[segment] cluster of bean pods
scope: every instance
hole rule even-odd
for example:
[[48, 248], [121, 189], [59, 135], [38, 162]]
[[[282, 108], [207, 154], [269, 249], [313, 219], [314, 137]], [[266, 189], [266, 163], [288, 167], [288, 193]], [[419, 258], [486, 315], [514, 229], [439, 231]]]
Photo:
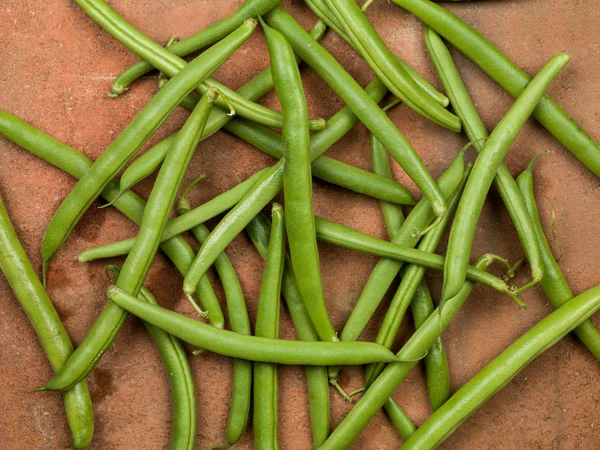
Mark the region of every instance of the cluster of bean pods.
[[[88, 447], [94, 436], [93, 404], [85, 380], [113, 343], [129, 314], [140, 318], [160, 352], [172, 388], [172, 450], [195, 449], [196, 431], [195, 387], [185, 342], [195, 347], [194, 356], [209, 351], [235, 359], [229, 420], [221, 449], [237, 444], [252, 418], [255, 449], [275, 450], [278, 446], [278, 365], [305, 365], [314, 448], [336, 450], [348, 448], [382, 407], [408, 449], [432, 449], [440, 445], [454, 430], [530, 362], [572, 330], [596, 359], [600, 359], [600, 333], [589, 319], [600, 307], [600, 286], [574, 296], [554, 258], [539, 219], [533, 191], [533, 163], [515, 179], [502, 160], [531, 115], [594, 174], [600, 177], [600, 147], [545, 92], [571, 57], [558, 53], [532, 79], [481, 35], [443, 7], [428, 0], [392, 0], [426, 24], [424, 42], [445, 93], [439, 92], [405, 61], [391, 51], [370, 22], [367, 11], [372, 0], [360, 5], [354, 0], [305, 0], [318, 20], [309, 33], [275, 0], [246, 0], [230, 15], [196, 34], [163, 47], [130, 24], [103, 0], [74, 0], [82, 12], [141, 59], [117, 76], [109, 96], [118, 98], [140, 77], [158, 68], [161, 87], [95, 161], [6, 111], [0, 111], [0, 135], [79, 180], [51, 218], [41, 244], [41, 278], [29, 261], [0, 196], [0, 267], [37, 333], [56, 376], [35, 391], [61, 391], [75, 449]], [[121, 267], [107, 265], [106, 272], [113, 284], [107, 291], [107, 303], [82, 342], [75, 349], [45, 289], [49, 264], [88, 209], [101, 197], [140, 227], [136, 237], [80, 251], [79, 262], [124, 256]], [[457, 391], [451, 393], [449, 369], [441, 336], [478, 282], [503, 294], [525, 310], [520, 294], [539, 282], [556, 311], [537, 323]], [[198, 144], [223, 128], [279, 161], [194, 209], [187, 198], [198, 177], [178, 195]], [[319, 259], [318, 241], [380, 257], [342, 329], [336, 331], [327, 308]], [[493, 183], [514, 223], [532, 279], [521, 287], [508, 284], [518, 265], [489, 253], [470, 263], [477, 223]], [[383, 240], [315, 215], [313, 205], [313, 177], [379, 200], [390, 240]], [[400, 103], [442, 128], [467, 135], [468, 143], [436, 181], [407, 138], [386, 114]], [[516, 99], [509, 110], [489, 134], [448, 50], [450, 44], [464, 54]], [[262, 28], [271, 66], [234, 91], [210, 77], [253, 33]], [[182, 291], [198, 316], [193, 318], [164, 308], [143, 284], [160, 248], [183, 275]], [[255, 323], [249, 319], [244, 290], [225, 248], [244, 231], [265, 261]], [[417, 428], [392, 395], [421, 359], [424, 363], [433, 414]], [[342, 100], [345, 106], [328, 119], [310, 119], [299, 66], [306, 63]], [[372, 173], [323, 154], [360, 122], [369, 130]], [[319, 42], [329, 27], [367, 63], [376, 77], [364, 89]], [[179, 131], [139, 155], [140, 150], [179, 105], [192, 111]], [[358, 341], [396, 279], [400, 279], [374, 342]], [[339, 370], [347, 365], [364, 365], [364, 387], [347, 394], [339, 383]], [[330, 393], [354, 403], [348, 415], [333, 430], [330, 421]], [[281, 297], [285, 300], [299, 340], [279, 339]], [[417, 203], [410, 191], [393, 179], [389, 154], [424, 195]], [[443, 272], [443, 287], [437, 308], [424, 277], [427, 268]], [[409, 306], [416, 329], [405, 344], [391, 351]], [[150, 198], [143, 200], [130, 189], [157, 171]], [[227, 315], [206, 272], [214, 266], [223, 287]], [[281, 107], [280, 112], [256, 103], [274, 88]], [[486, 270], [495, 261], [507, 271], [504, 277], [494, 276]], [[445, 257], [436, 252], [446, 231], [450, 233]], [[188, 232], [201, 244], [197, 253], [181, 235]], [[465, 164], [465, 153], [472, 145], [477, 153], [474, 164]], [[273, 201], [283, 189], [283, 206]], [[218, 217], [212, 230], [205, 223]], [[413, 207], [405, 217], [402, 205]], [[183, 57], [202, 51], [188, 62]]]

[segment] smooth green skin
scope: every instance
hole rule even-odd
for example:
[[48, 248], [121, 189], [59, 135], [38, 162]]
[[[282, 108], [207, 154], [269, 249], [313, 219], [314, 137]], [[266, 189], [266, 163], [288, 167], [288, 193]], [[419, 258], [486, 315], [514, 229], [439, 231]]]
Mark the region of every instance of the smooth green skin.
[[[0, 269], [6, 278], [18, 301], [28, 317], [35, 331], [52, 367], [55, 372], [59, 372], [73, 351], [73, 346], [56, 310], [38, 278], [36, 273], [25, 251], [21, 245], [9, 217], [5, 206], [0, 195]], [[74, 447], [78, 449], [87, 447], [91, 442], [94, 431], [94, 419], [92, 403], [86, 382], [82, 381], [70, 390], [64, 393], [63, 398], [67, 420], [71, 431]]]
[[[251, 189], [262, 175], [266, 173], [269, 169], [263, 169], [252, 176], [243, 182], [203, 204], [176, 218], [169, 221], [165, 227], [161, 238], [161, 242], [165, 242], [180, 234], [192, 229], [197, 226], [220, 214], [236, 205]], [[79, 254], [78, 259], [81, 262], [86, 262], [98, 259], [119, 256], [128, 254], [135, 244], [137, 237], [124, 240], [92, 248], [84, 251]]]
[[[102, 0], [75, 0], [85, 13], [113, 37], [119, 41], [135, 54], [149, 62], [166, 75], [172, 77], [188, 64], [181, 58], [158, 44], [130, 24]], [[256, 103], [250, 101], [224, 85], [212, 79], [202, 79], [195, 89], [202, 96], [211, 88], [216, 88], [220, 90], [234, 108], [236, 114], [271, 127], [281, 128], [282, 124], [281, 114]], [[325, 124], [321, 118], [311, 123], [312, 129], [322, 129]], [[229, 106], [224, 99], [218, 99], [216, 104], [220, 107], [229, 111]], [[255, 19], [247, 19], [252, 22]]]
[[360, 87], [351, 75], [321, 46], [287, 13], [278, 6], [265, 15], [267, 22], [287, 39], [296, 53], [319, 74], [322, 79], [332, 88], [366, 126], [380, 141], [422, 191], [431, 203], [436, 216], [443, 216], [446, 212], [446, 207], [444, 199], [438, 187], [414, 149], [387, 116], [377, 105]]
[[[459, 74], [458, 70], [448, 49], [440, 37], [432, 30], [427, 28], [425, 32], [425, 40], [429, 53], [446, 92], [450, 98], [454, 110], [461, 119], [466, 134], [479, 154], [485, 146], [485, 139], [489, 137], [488, 131], [483, 123]], [[518, 187], [512, 175], [503, 162], [498, 168], [494, 179], [494, 183], [511, 217], [523, 249], [531, 268], [534, 283], [538, 281], [543, 272], [543, 264], [540, 248], [535, 237], [534, 227]]]
[[347, 36], [352, 42], [354, 47], [389, 90], [405, 104], [418, 113], [437, 124], [456, 132], [460, 132], [461, 127], [459, 118], [445, 109], [435, 101], [421, 88], [398, 62], [397, 58], [387, 47], [355, 0], [325, 0], [324, 2]]
[[[192, 374], [184, 347], [179, 340], [155, 326], [142, 322], [145, 328], [158, 348], [170, 385], [172, 401], [172, 426], [173, 430], [170, 447], [174, 450], [193, 450], [196, 428], [196, 407], [194, 383]], [[146, 288], [142, 287], [138, 296], [142, 300], [150, 304], [157, 305], [157, 301], [153, 294]], [[115, 279], [119, 276], [120, 268], [110, 265], [106, 270], [112, 272]]]
[[[368, 196], [393, 203], [408, 205], [415, 205], [411, 192], [399, 183], [326, 156], [322, 155], [311, 162], [311, 175], [328, 182]], [[277, 158], [282, 158], [284, 147], [281, 139], [281, 135], [267, 128], [242, 119], [233, 119], [225, 128], [230, 132], [267, 154]], [[318, 134], [323, 132], [318, 132], [312, 135], [311, 140]], [[311, 141], [311, 150], [316, 145]], [[369, 90], [368, 86], [365, 90]]]
[[446, 439], [472, 414], [539, 355], [554, 345], [567, 334], [591, 317], [600, 307], [600, 285], [575, 297], [539, 322], [508, 347], [504, 351], [454, 394], [445, 404], [429, 417], [405, 444], [403, 448], [410, 449], [434, 449]]
[[111, 300], [138, 317], [193, 345], [224, 356], [283, 365], [304, 365], [321, 366], [344, 365], [358, 365], [381, 361], [393, 362], [397, 359], [389, 350], [377, 344], [366, 342], [338, 343], [330, 342], [309, 342], [286, 340], [279, 340], [243, 335], [233, 332], [219, 329], [161, 307], [147, 304], [112, 285], [107, 294]]
[[[409, 264], [413, 264], [440, 271], [443, 270], [445, 257], [437, 254], [426, 252], [379, 239], [345, 226], [319, 217], [315, 217], [316, 230], [318, 239], [337, 246]], [[467, 276], [469, 280], [480, 283], [500, 292], [510, 294], [510, 288], [504, 281], [473, 266], [469, 266]]]
[[[480, 34], [444, 8], [427, 0], [394, 0], [395, 3], [412, 13], [447, 40], [455, 47], [476, 64], [514, 98], [518, 97], [532, 79], [522, 69], [509, 59], [498, 49]], [[591, 171], [597, 176], [600, 176], [600, 147], [549, 95], [544, 95], [533, 112], [533, 117], [549, 131], [556, 139]]]
[[[425, 267], [417, 265], [411, 265], [406, 267], [402, 275], [400, 284], [391, 301], [375, 341], [391, 349], [403, 318], [425, 274]], [[443, 236], [461, 196], [470, 173], [467, 167], [459, 184], [448, 200], [449, 212], [438, 225], [423, 237], [418, 246], [418, 250], [430, 253], [435, 252]], [[370, 385], [383, 369], [384, 365], [376, 364], [367, 368], [365, 382], [366, 387]], [[437, 366], [444, 366], [438, 362]], [[449, 379], [445, 384], [449, 386]], [[440, 376], [438, 382], [443, 380]]]
[[[570, 301], [574, 296], [561, 270], [554, 258], [548, 242], [545, 236], [539, 217], [533, 189], [533, 180], [532, 167], [534, 160], [527, 169], [518, 176], [517, 183], [520, 189], [526, 204], [527, 210], [532, 219], [534, 226], [536, 240], [539, 244], [541, 251], [544, 268], [544, 276], [540, 283], [549, 300], [555, 308], [559, 308], [566, 303]], [[574, 333], [589, 350], [596, 359], [600, 359], [600, 332], [590, 320], [584, 322], [575, 329]]]
[[[194, 270], [189, 278], [189, 284], [184, 279], [184, 291], [191, 291], [196, 280], [209, 268], [216, 255], [220, 254], [226, 247], [263, 208], [280, 192], [283, 186], [283, 170], [284, 158], [264, 172], [253, 188], [219, 223], [200, 250], [194, 262]], [[314, 160], [345, 135], [359, 120], [347, 106], [330, 118], [325, 129], [313, 134], [310, 141], [310, 159]], [[376, 79], [365, 89], [365, 93], [377, 103], [387, 94], [387, 88]]]
[[[316, 449], [326, 440], [329, 434], [330, 413], [328, 372], [326, 367], [306, 366], [307, 387], [309, 395], [310, 414], [314, 445]], [[281, 290], [294, 324], [298, 336], [302, 341], [315, 342], [319, 340], [297, 286], [291, 263], [288, 258], [284, 267]], [[266, 259], [269, 247], [271, 223], [261, 212], [247, 225], [246, 230], [250, 238], [262, 257]]]
[[200, 80], [216, 69], [221, 64], [251, 35], [255, 27], [255, 22], [247, 22], [233, 33], [205, 52], [189, 64], [166, 84], [164, 88], [157, 93], [94, 163], [92, 169], [85, 174], [62, 202], [48, 226], [42, 242], [42, 260], [46, 264], [60, 247], [83, 215], [107, 185], [166, 119], [175, 108]]
[[[274, 203], [272, 211], [272, 225], [268, 250], [259, 299], [255, 328], [255, 336], [277, 340], [279, 333], [281, 285], [285, 259], [286, 234], [283, 207]], [[278, 420], [278, 413], [277, 409], [278, 397], [277, 367], [273, 364], [267, 363], [254, 363], [254, 405], [253, 426], [255, 449], [268, 450], [278, 448], [277, 426]]]
[[[472, 290], [474, 283], [466, 282], [459, 295], [447, 301], [442, 308], [438, 307], [411, 337], [398, 353], [401, 362], [390, 364], [365, 392], [355, 406], [319, 450], [340, 450], [348, 448], [379, 410], [390, 398], [399, 385], [436, 341], [454, 317]], [[485, 270], [494, 260], [494, 256], [484, 255], [475, 264], [478, 270]], [[421, 447], [425, 449], [430, 447]]]
[[268, 26], [261, 20], [269, 51], [274, 84], [284, 118], [282, 132], [284, 165], [283, 180], [283, 189], [285, 205], [285, 219], [291, 259], [299, 289], [319, 338], [324, 341], [338, 341], [336, 332], [329, 318], [323, 290], [313, 212], [310, 143], [310, 137], [308, 127], [308, 108], [298, 67], [294, 62], [294, 53], [290, 45], [280, 33]]
[[[568, 62], [571, 58], [565, 54], [560, 54], [550, 60], [547, 64], [529, 84], [499, 123], [486, 142], [485, 146], [476, 159], [472, 172], [457, 210], [456, 216], [452, 225], [449, 237], [442, 292], [442, 301], [458, 294], [466, 278], [466, 269], [468, 265], [478, 220], [489, 190], [497, 171], [510, 147], [553, 79]], [[538, 273], [533, 273], [533, 279], [539, 281], [542, 277], [541, 268], [532, 268], [532, 272], [537, 269]]]
[[[136, 296], [141, 288], [159, 247], [161, 236], [176, 198], [177, 193], [199, 140], [211, 108], [218, 93], [211, 90], [203, 98], [181, 129], [162, 166], [144, 211], [139, 233], [135, 244], [125, 261], [116, 284], [119, 288], [132, 295]], [[78, 347], [62, 369], [44, 388], [51, 390], [65, 390], [88, 375], [112, 343], [128, 315], [126, 311], [109, 301], [83, 341]]]
[[[262, 15], [275, 6], [280, 3], [280, 0], [247, 0], [241, 5], [230, 15], [199, 32], [184, 39], [179, 40], [168, 47], [169, 52], [181, 57], [185, 56], [209, 46], [220, 40], [229, 34], [242, 24], [245, 20]], [[121, 73], [116, 79], [113, 84], [112, 89], [115, 94], [122, 94], [135, 80], [154, 69], [153, 65], [145, 61], [138, 61]]]
[[[381, 302], [393, 281], [403, 266], [402, 262], [389, 259], [378, 261], [369, 279], [340, 335], [341, 341], [354, 341], [358, 338]], [[403, 224], [400, 230], [394, 237], [391, 242], [405, 247], [414, 247], [418, 241], [418, 237], [415, 237], [415, 232], [423, 229], [430, 224], [435, 216], [428, 200], [424, 198], [415, 206]], [[441, 177], [438, 182], [445, 198], [449, 198], [461, 181], [465, 168], [463, 155], [462, 151]], [[318, 236], [321, 234], [317, 228]]]

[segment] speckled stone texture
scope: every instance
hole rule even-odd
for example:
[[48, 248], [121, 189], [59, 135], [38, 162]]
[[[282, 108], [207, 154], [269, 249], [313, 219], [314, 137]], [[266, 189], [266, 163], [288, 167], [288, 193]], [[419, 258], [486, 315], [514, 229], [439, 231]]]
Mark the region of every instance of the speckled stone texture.
[[[3, 0], [0, 4], [0, 106], [91, 157], [96, 159], [157, 90], [155, 76], [148, 76], [125, 95], [113, 101], [105, 96], [114, 77], [137, 58], [93, 23], [71, 0]], [[597, 449], [600, 441], [600, 374], [598, 364], [574, 338], [567, 337], [532, 363], [446, 441], [442, 449]], [[573, 59], [553, 84], [550, 93], [596, 139], [600, 139], [600, 4], [579, 0], [508, 0], [447, 4], [455, 13], [484, 34], [532, 75], [553, 55], [566, 50]], [[170, 399], [168, 383], [157, 352], [138, 320], [129, 319], [106, 355], [88, 378], [96, 415], [96, 433], [92, 449], [160, 449], [168, 447], [170, 432]], [[556, 234], [564, 252], [560, 264], [574, 292], [581, 292], [600, 283], [596, 248], [599, 243], [600, 182], [536, 123], [529, 121], [505, 160], [516, 176], [536, 153], [549, 152], [535, 167], [535, 187], [545, 231], [551, 231], [551, 203], [556, 211]], [[0, 449], [68, 449], [71, 442], [59, 394], [30, 392], [50, 379], [52, 371], [31, 327], [4, 279], [0, 277]], [[52, 263], [48, 276], [49, 292], [75, 344], [81, 342], [104, 305], [108, 281], [102, 272], [106, 261], [80, 265], [75, 258], [80, 250], [135, 235], [137, 227], [112, 208], [100, 210], [96, 201]], [[539, 286], [522, 295], [530, 308], [521, 312], [507, 297], [479, 286], [444, 335], [454, 391], [552, 309]], [[36, 268], [40, 265], [40, 242], [51, 216], [76, 180], [0, 137], [0, 188], [18, 233]], [[136, 26], [164, 45], [171, 35], [187, 36], [229, 14], [242, 0], [112, 1], [110, 5]], [[243, 179], [274, 161], [223, 131], [199, 146], [185, 181], [205, 172], [206, 178], [191, 195], [194, 206], [237, 184], [235, 173]], [[196, 447], [202, 449], [224, 442], [230, 395], [232, 363], [228, 358], [207, 354], [190, 358], [196, 383], [198, 421]], [[328, 306], [335, 328], [341, 330], [377, 259], [321, 244], [321, 263]], [[423, 42], [423, 27], [414, 17], [386, 1], [376, 1], [367, 14], [386, 43], [439, 87]], [[317, 181], [315, 187], [315, 212], [383, 239], [386, 235], [378, 201]], [[466, 141], [464, 136], [445, 131], [400, 106], [390, 116], [416, 148], [435, 177], [440, 175]], [[280, 444], [283, 449], [311, 449], [308, 401], [302, 367], [280, 368]], [[513, 226], [496, 192], [491, 192], [479, 224], [472, 257], [491, 251], [516, 261], [523, 256]], [[456, 54], [458, 66], [488, 128], [492, 130], [513, 100], [463, 56]], [[214, 76], [235, 89], [266, 66], [270, 61], [259, 30]], [[228, 249], [243, 286], [252, 320], [255, 316], [263, 263], [246, 237], [240, 235]], [[192, 316], [193, 312], [181, 294], [181, 277], [163, 255], [158, 256], [146, 283], [163, 305]], [[417, 368], [394, 395], [418, 425], [431, 413], [421, 366]], [[311, 69], [302, 69], [311, 116], [328, 118], [344, 105]], [[367, 130], [357, 125], [328, 155], [370, 170]], [[353, 444], [352, 449], [395, 449], [402, 442], [381, 412]], [[332, 32], [322, 42], [364, 86], [373, 76], [367, 66]], [[187, 113], [179, 108], [151, 140], [153, 144], [181, 126]], [[303, 2], [282, 2], [307, 29], [315, 19]], [[353, 367], [342, 371], [342, 385], [349, 390], [362, 386], [362, 370]], [[336, 426], [352, 406], [332, 392], [332, 426]], [[361, 339], [374, 339], [386, 309], [380, 308]], [[288, 313], [282, 309], [281, 337], [296, 338]], [[435, 297], [439, 297], [441, 273], [427, 275]], [[394, 177], [419, 195], [400, 168], [394, 164]], [[235, 449], [253, 448], [252, 434], [249, 430]], [[154, 179], [148, 179], [134, 189], [147, 197]], [[396, 348], [413, 330], [408, 320], [399, 335]], [[527, 282], [527, 270], [520, 270], [516, 283]], [[263, 103], [278, 109], [273, 93]]]

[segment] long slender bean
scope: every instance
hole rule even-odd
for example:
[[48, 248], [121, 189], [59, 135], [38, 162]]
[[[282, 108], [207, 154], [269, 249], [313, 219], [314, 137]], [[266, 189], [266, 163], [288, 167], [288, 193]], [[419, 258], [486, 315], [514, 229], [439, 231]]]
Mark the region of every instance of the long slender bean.
[[[459, 295], [447, 301], [443, 307], [439, 307], [411, 337], [398, 353], [401, 362], [390, 364], [365, 392], [362, 397], [325, 443], [319, 450], [345, 450], [367, 425], [379, 410], [386, 403], [403, 380], [433, 344], [454, 317], [470, 293], [474, 285], [471, 281], [465, 283]], [[474, 264], [478, 270], [484, 271], [496, 258], [492, 255], [484, 255]]]
[[[330, 412], [328, 375], [326, 367], [306, 366], [307, 387], [309, 395], [310, 414], [314, 445], [317, 449], [327, 438], [329, 434]], [[284, 268], [281, 290], [299, 338], [303, 341], [314, 342], [319, 340], [297, 286], [294, 274], [289, 259], [287, 259]], [[268, 219], [261, 212], [245, 227], [248, 234], [261, 256], [265, 259], [268, 252], [271, 226]]]
[[189, 64], [166, 84], [129, 124], [95, 162], [92, 169], [85, 174], [59, 206], [46, 231], [42, 244], [42, 259], [45, 266], [65, 240], [85, 212], [110, 181], [123, 167], [127, 162], [166, 119], [170, 113], [191, 90], [198, 80], [202, 79], [226, 60], [252, 33], [256, 25], [254, 21], [248, 21], [233, 33], [205, 52]]
[[[497, 48], [480, 34], [446, 9], [427, 0], [394, 0], [394, 2], [416, 16], [448, 41], [477, 65], [513, 97], [517, 98], [532, 79], [522, 69], [509, 59]], [[600, 147], [550, 96], [544, 95], [533, 112], [533, 117], [549, 131], [560, 143], [578, 159], [596, 176], [600, 176]]]
[[352, 42], [359, 53], [389, 90], [404, 103], [418, 113], [440, 125], [456, 132], [460, 131], [460, 119], [448, 111], [428, 96], [422, 88], [415, 82], [398, 62], [396, 57], [387, 47], [368, 20], [355, 0], [324, 0], [333, 16], [337, 18], [339, 25]]
[[[153, 41], [130, 24], [103, 0], [76, 0], [79, 6], [99, 25], [112, 36], [137, 55], [149, 62], [168, 76], [173, 76], [186, 66], [186, 62], [181, 58]], [[211, 88], [215, 88], [223, 92], [223, 98], [216, 100], [219, 107], [229, 110], [231, 105], [237, 114], [271, 127], [281, 128], [282, 124], [281, 114], [251, 101], [216, 81], [208, 78], [201, 80], [196, 89], [199, 94], [204, 95]], [[311, 122], [311, 129], [322, 129], [326, 123], [322, 118]]]
[[[539, 217], [533, 189], [533, 169], [534, 159], [525, 171], [520, 174], [517, 179], [517, 183], [520, 189], [526, 204], [527, 210], [532, 219], [534, 226], [536, 240], [541, 248], [544, 271], [544, 276], [540, 283], [549, 300], [555, 308], [559, 308], [566, 303], [570, 301], [574, 296], [561, 270], [553, 256], [552, 252], [543, 231]], [[589, 350], [596, 359], [600, 359], [600, 332], [589, 319], [574, 329], [574, 333]]]
[[[472, 245], [478, 220], [490, 187], [497, 171], [505, 156], [526, 121], [553, 79], [568, 62], [571, 58], [564, 53], [552, 58], [549, 62], [530, 83], [499, 123], [484, 146], [475, 163], [463, 196], [459, 204], [455, 218], [451, 228], [444, 271], [444, 279], [442, 292], [442, 302], [446, 299], [454, 297], [464, 284], [466, 269], [469, 262]], [[533, 279], [527, 287], [538, 282], [543, 276], [542, 267], [532, 267]]]
[[348, 72], [321, 46], [287, 13], [278, 6], [265, 15], [267, 22], [287, 39], [296, 53], [321, 76], [321, 77], [342, 99], [384, 146], [414, 181], [431, 203], [436, 216], [443, 216], [446, 211], [446, 206], [442, 195], [438, 187], [411, 145], [381, 109], [366, 95]]
[[[252, 375], [253, 367], [251, 362], [243, 359], [235, 359], [233, 363], [233, 376], [232, 399], [226, 433], [227, 446], [231, 446], [239, 440], [245, 430], [247, 424], [251, 402], [252, 382]], [[233, 265], [226, 254], [222, 253], [215, 261], [215, 268], [221, 280], [225, 294], [230, 324], [232, 331], [245, 335], [251, 335], [251, 329], [243, 291]], [[191, 229], [198, 242], [202, 243], [211, 232], [206, 226], [201, 224]], [[190, 210], [190, 204], [186, 197], [188, 187], [178, 201], [177, 210], [178, 214], [184, 214]]]
[[[284, 266], [286, 238], [283, 207], [274, 203], [272, 211], [273, 218], [269, 246], [260, 294], [255, 329], [256, 336], [266, 338], [277, 339], [279, 332], [281, 283]], [[253, 420], [255, 449], [271, 450], [278, 448], [277, 426], [278, 420], [277, 402], [278, 394], [277, 368], [274, 364], [256, 362], [254, 366], [254, 411]]]
[[[160, 171], [144, 212], [139, 234], [135, 244], [125, 261], [116, 283], [119, 288], [135, 296], [139, 293], [160, 243], [160, 238], [175, 200], [176, 195], [200, 138], [215, 97], [220, 94], [215, 90], [210, 90], [187, 120], [170, 150]], [[68, 388], [85, 377], [95, 366], [114, 340], [127, 316], [127, 312], [112, 302], [108, 302], [86, 337], [69, 359], [63, 368], [43, 389], [63, 390]]]
[[[63, 325], [48, 295], [41, 284], [31, 263], [16, 234], [1, 196], [0, 197], [0, 269], [6, 278], [18, 301], [28, 317], [37, 335], [51, 365], [55, 372], [60, 371], [70, 355], [73, 351], [73, 346]], [[78, 449], [87, 447], [91, 442], [94, 432], [94, 416], [90, 395], [85, 381], [82, 381], [63, 394], [67, 422], [71, 431], [74, 447]]]
[[[478, 152], [482, 151], [489, 136], [486, 128], [477, 111], [461, 78], [457, 68], [448, 49], [440, 37], [432, 30], [427, 28], [425, 34], [426, 44], [435, 67], [449, 97], [454, 110], [461, 119], [468, 138]], [[495, 185], [515, 226], [520, 242], [531, 268], [533, 281], [543, 273], [543, 265], [540, 248], [535, 237], [534, 226], [525, 206], [522, 196], [514, 179], [506, 166], [503, 162], [498, 168], [494, 180]]]
[[[168, 47], [168, 51], [178, 56], [183, 57], [209, 46], [220, 40], [229, 34], [242, 24], [247, 19], [256, 17], [265, 13], [273, 7], [280, 3], [281, 0], [247, 0], [235, 10], [232, 14], [197, 33], [179, 41]], [[112, 92], [117, 95], [123, 93], [135, 80], [154, 69], [152, 65], [145, 61], [138, 61], [126, 69], [117, 77], [112, 86]]]
[[445, 404], [429, 417], [405, 444], [403, 448], [410, 449], [435, 448], [448, 437], [472, 414], [538, 356], [555, 344], [567, 334], [592, 316], [600, 307], [600, 285], [577, 296], [543, 319], [508, 347], [474, 377], [457, 391]]

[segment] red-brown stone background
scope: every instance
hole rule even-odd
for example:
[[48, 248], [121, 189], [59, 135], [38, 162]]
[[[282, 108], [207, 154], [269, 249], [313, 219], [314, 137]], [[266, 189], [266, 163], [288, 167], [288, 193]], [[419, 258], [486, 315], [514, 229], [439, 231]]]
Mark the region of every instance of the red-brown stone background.
[[[149, 76], [116, 101], [106, 98], [112, 78], [137, 58], [93, 23], [71, 0], [3, 0], [0, 4], [0, 106], [95, 159], [155, 93], [156, 79]], [[600, 373], [598, 364], [574, 338], [567, 337], [532, 363], [442, 444], [443, 449], [598, 449], [600, 439]], [[445, 4], [487, 37], [532, 75], [552, 56], [564, 50], [574, 58], [549, 89], [557, 101], [596, 139], [600, 139], [600, 4], [589, 0], [509, 0]], [[97, 418], [93, 449], [161, 449], [168, 445], [170, 433], [170, 398], [168, 384], [157, 352], [138, 320], [129, 319], [106, 355], [88, 378]], [[598, 266], [600, 182], [538, 125], [530, 121], [505, 159], [513, 174], [518, 174], [536, 153], [550, 152], [535, 165], [535, 188], [545, 229], [550, 231], [551, 201], [556, 209], [556, 232], [564, 253], [560, 265], [577, 294], [600, 283]], [[59, 394], [30, 392], [50, 379], [52, 373], [35, 334], [4, 279], [0, 277], [0, 449], [69, 448], [71, 442]], [[52, 264], [48, 281], [50, 294], [74, 342], [79, 344], [105, 304], [105, 291], [109, 283], [102, 272], [106, 261], [81, 265], [75, 258], [80, 250], [135, 235], [137, 228], [114, 209], [97, 210], [98, 202], [88, 212]], [[445, 335], [454, 391], [552, 309], [539, 286], [522, 295], [530, 308], [521, 312], [507, 297], [478, 286]], [[40, 241], [51, 216], [76, 180], [0, 137], [0, 188], [20, 238], [35, 266], [40, 267]], [[187, 36], [229, 14], [242, 0], [213, 1], [171, 0], [144, 1], [113, 0], [110, 5], [136, 26], [164, 45], [171, 35]], [[185, 181], [205, 172], [207, 176], [191, 197], [195, 206], [236, 184], [235, 172], [244, 179], [273, 160], [223, 131], [201, 144]], [[223, 443], [230, 398], [231, 360], [212, 354], [190, 358], [197, 388], [197, 449]], [[330, 314], [336, 329], [341, 330], [377, 259], [322, 244], [322, 272]], [[423, 43], [423, 26], [412, 16], [386, 1], [375, 1], [367, 14], [387, 44], [439, 87]], [[378, 201], [315, 181], [315, 212], [378, 237], [386, 238]], [[307, 449], [312, 446], [303, 368], [280, 368], [280, 442], [282, 449]], [[400, 106], [390, 114], [437, 178], [467, 139], [445, 131]], [[479, 223], [473, 257], [490, 251], [514, 260], [523, 256], [511, 223], [496, 193], [491, 194]], [[501, 118], [513, 100], [463, 56], [456, 55], [459, 67], [489, 130]], [[270, 63], [262, 34], [259, 30], [214, 76], [235, 89]], [[254, 320], [263, 263], [245, 236], [239, 236], [227, 251], [241, 278], [251, 316]], [[163, 255], [159, 255], [146, 283], [163, 304], [192, 316], [193, 312], [181, 294], [181, 277]], [[395, 396], [418, 425], [431, 413], [421, 367], [399, 387]], [[313, 71], [302, 69], [311, 116], [329, 118], [343, 104]], [[327, 154], [369, 170], [368, 131], [359, 125]], [[353, 445], [352, 449], [394, 449], [402, 442], [381, 412]], [[364, 86], [373, 76], [366, 65], [332, 32], [322, 42]], [[282, 3], [307, 29], [315, 19], [301, 0]], [[155, 142], [181, 126], [187, 113], [179, 108], [151, 141]], [[336, 426], [352, 407], [332, 392], [332, 426]], [[354, 368], [343, 371], [342, 385], [349, 390], [362, 386], [361, 370]], [[385, 308], [380, 309], [362, 339], [374, 339]], [[283, 310], [282, 338], [296, 338], [288, 314]], [[254, 444], [249, 430], [235, 449], [251, 449]], [[417, 192], [398, 166], [393, 166], [396, 179]], [[429, 274], [435, 297], [439, 296], [441, 274]], [[153, 181], [148, 179], [134, 189], [147, 196]], [[270, 94], [263, 103], [278, 109], [276, 97]], [[522, 270], [516, 280], [519, 285], [527, 281], [527, 271]], [[411, 332], [407, 323], [401, 335]]]

